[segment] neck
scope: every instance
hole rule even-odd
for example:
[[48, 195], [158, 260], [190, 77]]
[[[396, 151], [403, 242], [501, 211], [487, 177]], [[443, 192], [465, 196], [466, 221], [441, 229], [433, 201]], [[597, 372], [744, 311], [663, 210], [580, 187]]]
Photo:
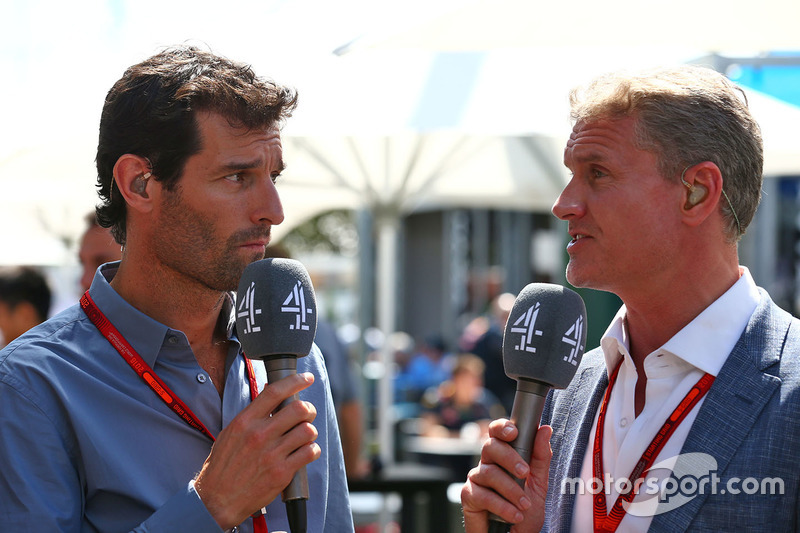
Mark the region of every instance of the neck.
[[210, 289], [153, 261], [132, 261], [130, 254], [125, 255], [111, 285], [120, 296], [137, 309], [152, 318], [174, 329], [182, 331], [187, 337], [193, 348], [208, 346], [225, 337], [224, 324], [220, 325], [220, 314], [226, 293]]
[[[738, 259], [707, 267], [697, 264], [674, 270], [672, 280], [654, 280], [651, 285], [656, 290], [648, 291], [641, 291], [621, 297], [625, 303], [627, 327], [630, 340], [630, 353], [637, 367], [641, 371], [644, 360], [648, 355], [662, 346], [735, 284], [739, 277]], [[673, 287], [675, 290], [664, 290], [663, 287]]]

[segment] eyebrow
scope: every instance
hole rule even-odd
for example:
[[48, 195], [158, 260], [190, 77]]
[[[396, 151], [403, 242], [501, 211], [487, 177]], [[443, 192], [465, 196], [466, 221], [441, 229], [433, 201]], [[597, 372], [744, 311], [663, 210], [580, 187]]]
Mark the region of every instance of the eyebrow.
[[589, 163], [606, 160], [607, 158], [605, 155], [595, 151], [591, 151], [587, 153], [583, 153], [579, 152], [573, 155], [573, 159], [577, 162], [582, 163]]
[[[607, 161], [607, 157], [599, 152], [593, 151], [585, 153], [572, 154], [570, 162], [574, 164], [583, 164], [602, 163]], [[563, 164], [569, 168], [566, 157]]]
[[[259, 158], [251, 161], [240, 161], [234, 160], [223, 164], [216, 168], [218, 172], [232, 172], [257, 168], [263, 166], [263, 160]], [[280, 160], [276, 169], [279, 173], [284, 171], [286, 169], [286, 165], [284, 161]]]

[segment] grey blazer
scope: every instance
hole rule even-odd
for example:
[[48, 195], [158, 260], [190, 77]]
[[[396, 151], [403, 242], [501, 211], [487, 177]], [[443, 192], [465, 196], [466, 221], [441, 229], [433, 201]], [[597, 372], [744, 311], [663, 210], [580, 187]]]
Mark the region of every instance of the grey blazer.
[[[649, 532], [701, 531], [798, 531], [800, 464], [800, 321], [776, 306], [762, 288], [761, 299], [747, 326], [709, 391], [683, 446], [681, 455], [693, 452], [709, 453], [717, 462], [716, 474], [721, 481], [715, 491], [708, 488], [682, 505], [654, 517]], [[562, 391], [552, 391], [546, 403], [541, 423], [551, 425], [554, 431], [551, 443], [554, 453], [551, 465], [544, 531], [569, 532], [575, 498], [561, 487], [563, 479], [579, 477], [593, 421], [608, 382], [602, 351], [598, 348], [586, 354], [571, 384]], [[743, 480], [753, 478], [760, 483], [738, 483], [732, 486], [742, 491], [737, 495], [725, 490], [727, 481], [734, 477]], [[783, 494], [767, 494], [782, 487], [774, 478], [781, 478]]]

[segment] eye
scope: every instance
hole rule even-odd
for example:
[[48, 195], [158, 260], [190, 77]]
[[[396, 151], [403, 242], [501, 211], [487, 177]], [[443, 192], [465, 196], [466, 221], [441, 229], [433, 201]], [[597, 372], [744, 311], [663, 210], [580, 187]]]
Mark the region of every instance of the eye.
[[282, 176], [280, 172], [276, 172], [278, 173], [274, 173], [271, 175], [271, 179], [273, 183], [277, 183], [279, 179]]
[[245, 180], [245, 176], [241, 173], [235, 173], [226, 176], [223, 178], [234, 183], [240, 183], [244, 181]]
[[590, 176], [594, 179], [599, 179], [607, 176], [608, 175], [604, 170], [597, 168], [592, 168], [590, 171]]

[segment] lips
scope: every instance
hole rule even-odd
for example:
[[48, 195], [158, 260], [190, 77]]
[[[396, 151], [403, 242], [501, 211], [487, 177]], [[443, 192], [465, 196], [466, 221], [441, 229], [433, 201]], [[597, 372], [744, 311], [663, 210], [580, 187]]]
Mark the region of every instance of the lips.
[[591, 237], [589, 235], [576, 230], [569, 230], [569, 235], [571, 236], [571, 240], [568, 245], [568, 249], [572, 247], [584, 240]]
[[271, 231], [262, 227], [257, 229], [257, 231], [249, 230], [246, 232], [242, 232], [236, 236], [238, 237], [234, 242], [240, 242], [239, 246], [249, 248], [254, 247], [252, 248], [264, 247], [268, 246], [271, 241]]
[[265, 247], [269, 245], [271, 239], [267, 238], [266, 239], [262, 239], [254, 241], [249, 241], [243, 244], [242, 246], [247, 247]]

